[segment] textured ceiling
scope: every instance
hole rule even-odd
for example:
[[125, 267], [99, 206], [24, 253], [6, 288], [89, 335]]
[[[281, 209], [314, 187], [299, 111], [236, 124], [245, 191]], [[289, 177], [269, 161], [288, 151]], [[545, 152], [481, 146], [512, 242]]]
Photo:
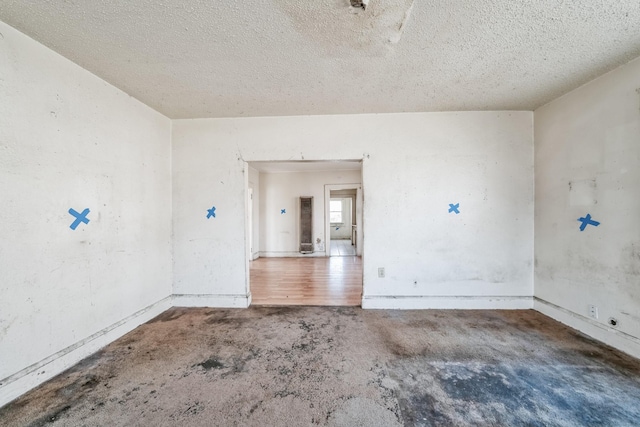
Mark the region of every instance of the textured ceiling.
[[198, 0], [1, 0], [0, 19], [37, 40], [171, 118], [221, 117], [468, 110], [531, 110], [640, 55], [640, 0], [371, 0], [366, 10], [351, 8], [349, 0], [254, 0], [249, 2]]

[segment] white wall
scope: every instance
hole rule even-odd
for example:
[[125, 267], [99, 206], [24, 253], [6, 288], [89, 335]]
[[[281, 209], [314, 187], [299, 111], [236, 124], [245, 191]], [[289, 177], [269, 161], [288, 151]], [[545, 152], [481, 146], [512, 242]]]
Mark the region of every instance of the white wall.
[[256, 259], [259, 257], [260, 245], [260, 207], [261, 203], [260, 192], [260, 172], [249, 166], [248, 187], [253, 190], [252, 216], [251, 220], [252, 222], [252, 244], [251, 253], [252, 259]]
[[[535, 284], [536, 308], [599, 339], [640, 357], [640, 93], [640, 58], [546, 105], [535, 111], [535, 165], [536, 169], [535, 252]], [[601, 225], [590, 226], [580, 233], [578, 219], [588, 213]], [[589, 304], [598, 306], [598, 320], [587, 317]], [[618, 327], [611, 328], [606, 324], [610, 316], [619, 319]]]
[[[261, 232], [260, 239], [261, 244], [260, 251], [260, 256], [300, 256], [300, 243], [300, 196], [313, 196], [313, 234], [314, 248], [316, 255], [324, 255], [326, 243], [325, 232], [325, 184], [360, 184], [361, 176], [361, 170], [337, 170], [335, 171], [315, 171], [272, 173], [260, 173], [260, 179], [261, 207], [260, 228]], [[281, 214], [281, 209], [285, 209], [286, 214]]]
[[[171, 282], [171, 233], [170, 120], [5, 24], [0, 23], [0, 192], [0, 272], [0, 406], [170, 306]], [[89, 208], [89, 223], [70, 229], [73, 218], [68, 212], [70, 207], [78, 211]]]
[[[183, 120], [173, 121], [174, 223], [174, 272], [176, 293], [190, 295], [189, 303], [241, 306], [248, 304], [244, 228], [244, 197], [246, 162], [272, 160], [363, 160], [364, 215], [364, 307], [531, 307], [533, 288], [533, 114], [529, 112], [461, 112], [457, 113], [430, 113]], [[206, 220], [206, 211], [214, 202], [220, 212], [216, 220]], [[449, 203], [460, 203], [461, 214], [448, 213]], [[386, 278], [378, 278], [378, 267], [386, 268]]]

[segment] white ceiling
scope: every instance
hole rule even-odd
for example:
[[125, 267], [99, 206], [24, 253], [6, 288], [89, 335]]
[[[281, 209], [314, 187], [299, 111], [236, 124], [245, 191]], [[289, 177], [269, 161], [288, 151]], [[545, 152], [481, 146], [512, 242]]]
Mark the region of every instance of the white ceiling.
[[0, 19], [37, 40], [171, 118], [223, 117], [468, 110], [531, 110], [640, 55], [640, 0], [373, 0], [365, 11], [349, 7], [349, 0], [254, 0], [250, 1], [172, 0], [1, 0]]
[[361, 170], [362, 165], [361, 161], [290, 161], [286, 162], [280, 161], [267, 161], [249, 162], [249, 165], [258, 171], [268, 173], [291, 172], [329, 171], [346, 170]]

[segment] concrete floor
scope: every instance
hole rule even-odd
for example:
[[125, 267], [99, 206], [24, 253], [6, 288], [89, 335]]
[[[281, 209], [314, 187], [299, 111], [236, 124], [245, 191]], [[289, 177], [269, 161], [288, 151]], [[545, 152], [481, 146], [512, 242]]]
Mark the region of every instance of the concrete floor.
[[357, 308], [302, 307], [298, 308], [252, 308], [245, 310], [203, 309], [172, 309], [130, 333], [83, 362], [0, 410], [0, 425], [13, 426], [59, 425], [64, 426], [312, 426], [463, 426], [468, 425], [589, 426], [631, 426], [640, 424], [640, 361], [598, 343], [534, 311], [364, 311]]

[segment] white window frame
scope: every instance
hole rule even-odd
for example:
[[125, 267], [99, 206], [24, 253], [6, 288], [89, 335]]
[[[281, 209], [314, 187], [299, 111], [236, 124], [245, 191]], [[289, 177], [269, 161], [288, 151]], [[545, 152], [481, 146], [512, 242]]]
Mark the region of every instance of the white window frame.
[[[337, 199], [339, 200], [330, 200], [329, 212], [330, 218], [330, 223], [333, 224], [343, 224], [343, 218], [342, 218], [344, 207], [343, 200], [341, 199]], [[341, 206], [339, 211], [334, 209], [333, 210], [331, 205], [337, 203]], [[337, 221], [333, 221], [333, 215], [335, 214], [339, 214], [339, 220]]]

